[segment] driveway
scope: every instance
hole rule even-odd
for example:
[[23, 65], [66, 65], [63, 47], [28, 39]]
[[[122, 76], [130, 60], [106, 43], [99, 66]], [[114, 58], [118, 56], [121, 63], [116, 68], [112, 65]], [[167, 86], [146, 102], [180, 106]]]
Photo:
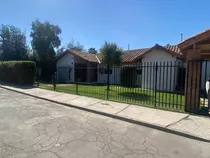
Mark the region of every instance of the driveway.
[[87, 158], [139, 158], [143, 157], [160, 158], [176, 157], [189, 158], [210, 157], [210, 144], [167, 133], [146, 127], [133, 124], [107, 117], [79, 110], [27, 96], [22, 94], [6, 90], [0, 88], [0, 157], [3, 158]]

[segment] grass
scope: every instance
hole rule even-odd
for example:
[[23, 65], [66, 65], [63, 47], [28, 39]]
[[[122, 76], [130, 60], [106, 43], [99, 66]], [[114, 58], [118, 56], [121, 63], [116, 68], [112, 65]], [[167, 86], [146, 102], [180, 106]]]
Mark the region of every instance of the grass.
[[[78, 92], [77, 94], [77, 89], [75, 84], [57, 84], [56, 87], [56, 91], [61, 92], [72, 94], [76, 94], [86, 96], [102, 99], [107, 99], [115, 101], [124, 102], [134, 104], [147, 106], [151, 107], [155, 107], [163, 109], [179, 111], [184, 111], [184, 95], [162, 92], [156, 92], [152, 90], [145, 89], [139, 88], [129, 88], [115, 85], [111, 85], [109, 91], [107, 91], [107, 86], [103, 85], [78, 85]], [[53, 90], [53, 88], [52, 84], [48, 84], [40, 83], [39, 86], [44, 89]]]

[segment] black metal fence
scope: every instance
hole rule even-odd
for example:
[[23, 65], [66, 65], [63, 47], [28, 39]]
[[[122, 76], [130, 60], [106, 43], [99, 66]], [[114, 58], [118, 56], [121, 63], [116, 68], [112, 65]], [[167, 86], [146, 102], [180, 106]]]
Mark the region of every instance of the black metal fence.
[[[109, 72], [107, 71], [106, 66], [100, 65], [99, 64], [96, 71], [96, 67], [80, 67], [82, 68], [77, 67], [77, 72], [80, 68], [82, 72], [83, 71], [87, 71], [82, 75], [75, 75], [75, 73], [72, 68], [68, 75], [66, 83], [56, 83], [56, 90], [62, 92], [81, 95], [98, 98], [140, 105], [171, 110], [180, 111], [184, 111], [184, 103], [185, 105], [184, 96], [185, 77], [186, 69], [186, 64], [180, 60], [175, 62], [149, 62], [134, 64], [125, 64], [121, 66], [113, 66]], [[40, 83], [40, 87], [48, 89], [53, 89], [53, 85]], [[86, 82], [71, 82], [73, 77], [74, 81], [82, 80]], [[108, 73], [110, 78], [110, 83], [107, 83], [107, 79]], [[59, 71], [57, 76], [58, 76], [57, 80], [59, 81]], [[110, 88], [108, 91], [108, 84], [110, 84]], [[87, 76], [83, 75], [87, 74]]]

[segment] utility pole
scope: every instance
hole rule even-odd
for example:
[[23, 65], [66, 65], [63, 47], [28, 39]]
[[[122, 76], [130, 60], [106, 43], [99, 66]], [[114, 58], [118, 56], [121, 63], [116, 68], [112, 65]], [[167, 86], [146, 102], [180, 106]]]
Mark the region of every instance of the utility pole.
[[130, 49], [130, 45], [128, 43], [128, 51]]
[[183, 40], [183, 33], [181, 33], [181, 43]]

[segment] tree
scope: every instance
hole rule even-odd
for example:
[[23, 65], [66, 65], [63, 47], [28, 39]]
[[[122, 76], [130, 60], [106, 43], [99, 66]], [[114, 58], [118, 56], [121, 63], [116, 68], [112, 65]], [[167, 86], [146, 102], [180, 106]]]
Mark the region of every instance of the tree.
[[3, 60], [23, 60], [28, 59], [27, 51], [26, 38], [24, 33], [22, 33], [20, 29], [14, 26], [10, 25], [2, 25], [0, 29], [0, 59]]
[[57, 49], [56, 54], [56, 56], [58, 56], [64, 53], [64, 52], [66, 48], [64, 47], [60, 47], [62, 48]]
[[47, 21], [43, 22], [38, 21], [40, 20], [34, 20], [36, 21], [32, 22], [32, 28], [30, 36], [32, 37], [32, 42], [31, 40], [32, 47], [39, 59], [39, 60], [44, 61], [51, 61], [53, 60], [55, 56], [55, 52], [54, 48], [58, 48], [61, 44], [61, 40], [60, 40], [59, 36], [61, 33], [62, 32], [60, 27], [57, 25], [51, 24], [51, 23]]
[[102, 55], [102, 63], [106, 64], [107, 68], [107, 86], [108, 84], [107, 90], [111, 89], [109, 88], [110, 82], [110, 68], [114, 65], [120, 65], [122, 61], [122, 49], [118, 47], [116, 43], [111, 43], [105, 42], [102, 46], [100, 50], [100, 51]]
[[78, 41], [76, 42], [73, 40], [69, 42], [67, 46], [68, 49], [70, 49], [83, 52], [85, 51], [84, 46], [79, 43]]
[[88, 49], [88, 52], [92, 54], [97, 54], [97, 52], [95, 48], [92, 47]]

